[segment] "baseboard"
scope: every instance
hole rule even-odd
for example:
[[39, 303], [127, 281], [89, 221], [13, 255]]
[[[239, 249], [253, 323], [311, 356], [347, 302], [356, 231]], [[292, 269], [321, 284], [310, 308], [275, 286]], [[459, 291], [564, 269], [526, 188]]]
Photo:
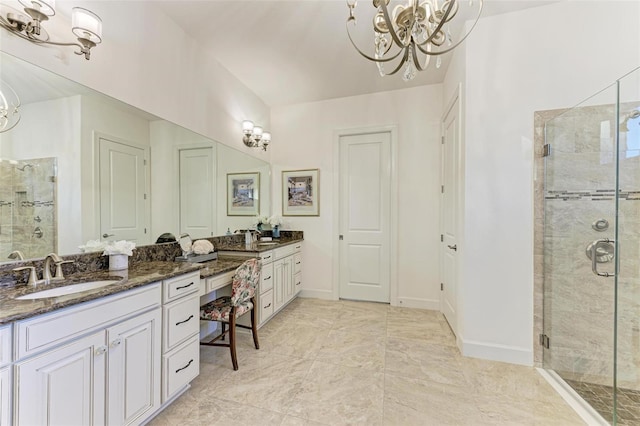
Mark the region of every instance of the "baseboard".
[[431, 299], [425, 299], [406, 297], [398, 297], [396, 306], [401, 307], [413, 308], [440, 311], [440, 301]]
[[461, 339], [462, 344], [461, 351], [463, 356], [478, 358], [528, 366], [533, 366], [533, 354], [531, 350], [525, 349], [520, 347], [510, 346], [467, 340]]
[[328, 300], [336, 300], [333, 296], [333, 292], [330, 290], [316, 290], [302, 289], [298, 296], [302, 298], [314, 298]]

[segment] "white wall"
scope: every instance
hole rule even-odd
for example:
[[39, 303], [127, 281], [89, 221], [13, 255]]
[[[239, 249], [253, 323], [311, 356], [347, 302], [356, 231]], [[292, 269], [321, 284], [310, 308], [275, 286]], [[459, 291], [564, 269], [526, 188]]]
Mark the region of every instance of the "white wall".
[[451, 76], [446, 83], [445, 102], [460, 77], [465, 88], [466, 140], [464, 241], [460, 242], [462, 266], [461, 297], [463, 354], [525, 364], [532, 364], [533, 335], [533, 157], [532, 148], [534, 111], [569, 107], [606, 86], [640, 64], [640, 3], [621, 1], [566, 1], [543, 7], [482, 19], [466, 42], [465, 63], [466, 75]]
[[440, 122], [442, 111], [441, 85], [437, 85], [274, 108], [271, 119], [273, 134], [279, 137], [271, 146], [273, 173], [273, 211], [278, 214], [282, 213], [281, 170], [320, 168], [320, 217], [285, 217], [284, 229], [304, 230], [305, 236], [305, 267], [303, 273], [303, 295], [327, 298], [332, 298], [332, 281], [333, 257], [338, 255], [333, 250], [334, 239], [338, 238], [337, 223], [333, 223], [333, 187], [338, 171], [334, 162], [334, 137], [337, 130], [396, 125], [398, 130], [399, 222], [399, 243], [398, 302], [405, 306], [435, 308], [439, 307], [439, 254]]
[[242, 150], [248, 154], [269, 161], [269, 152], [244, 147], [241, 142], [240, 122], [244, 119], [250, 119], [269, 129], [269, 109], [258, 97], [215, 60], [215, 52], [207, 52], [162, 12], [152, 6], [152, 2], [118, 1], [120, 0], [57, 2], [58, 14], [45, 24], [51, 34], [60, 33], [63, 38], [72, 40], [69, 15], [72, 6], [83, 6], [95, 12], [102, 18], [104, 25], [103, 43], [93, 49], [90, 61], [75, 55], [70, 47], [43, 47], [27, 42], [0, 30], [0, 46], [3, 51], [66, 77], [220, 142]]

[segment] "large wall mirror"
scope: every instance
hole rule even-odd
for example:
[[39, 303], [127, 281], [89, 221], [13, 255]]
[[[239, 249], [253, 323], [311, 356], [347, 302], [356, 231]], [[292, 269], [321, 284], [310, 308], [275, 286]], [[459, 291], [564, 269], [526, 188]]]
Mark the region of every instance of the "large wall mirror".
[[13, 90], [20, 101], [18, 125], [0, 133], [0, 262], [11, 261], [10, 254], [18, 250], [28, 258], [41, 258], [51, 251], [63, 254], [79, 253], [79, 247], [89, 240], [134, 240], [138, 245], [153, 244], [162, 233], [178, 234], [187, 232], [194, 238], [208, 237], [251, 226], [253, 217], [227, 215], [227, 173], [258, 173], [260, 184], [255, 193], [260, 214], [269, 215], [271, 178], [270, 165], [265, 162], [21, 60], [0, 51], [0, 89], [9, 101]]

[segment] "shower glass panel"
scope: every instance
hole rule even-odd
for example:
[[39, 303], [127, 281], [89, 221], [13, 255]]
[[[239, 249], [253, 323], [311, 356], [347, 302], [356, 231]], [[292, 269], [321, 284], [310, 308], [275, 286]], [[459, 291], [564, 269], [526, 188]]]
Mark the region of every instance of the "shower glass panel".
[[557, 374], [580, 395], [598, 395], [589, 402], [609, 423], [614, 423], [615, 355], [616, 262], [618, 256], [615, 250], [617, 223], [617, 186], [616, 135], [618, 124], [616, 116], [617, 84], [614, 84], [575, 107], [547, 122], [545, 128], [545, 142], [550, 145], [550, 153], [545, 159], [544, 224], [544, 334], [541, 340], [544, 344], [543, 365]]

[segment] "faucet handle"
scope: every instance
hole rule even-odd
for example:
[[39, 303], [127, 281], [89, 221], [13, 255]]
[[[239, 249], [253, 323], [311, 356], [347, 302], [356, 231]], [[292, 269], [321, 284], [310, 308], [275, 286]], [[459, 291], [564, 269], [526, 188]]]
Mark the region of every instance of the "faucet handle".
[[25, 270], [30, 270], [27, 285], [34, 285], [34, 287], [37, 283], [37, 280], [36, 271], [34, 266], [23, 266], [25, 267], [20, 267], [12, 269], [12, 271], [19, 272]]
[[55, 262], [56, 268], [54, 278], [59, 279], [65, 279], [64, 274], [62, 270], [62, 264], [72, 263], [76, 262], [73, 260], [62, 260]]

